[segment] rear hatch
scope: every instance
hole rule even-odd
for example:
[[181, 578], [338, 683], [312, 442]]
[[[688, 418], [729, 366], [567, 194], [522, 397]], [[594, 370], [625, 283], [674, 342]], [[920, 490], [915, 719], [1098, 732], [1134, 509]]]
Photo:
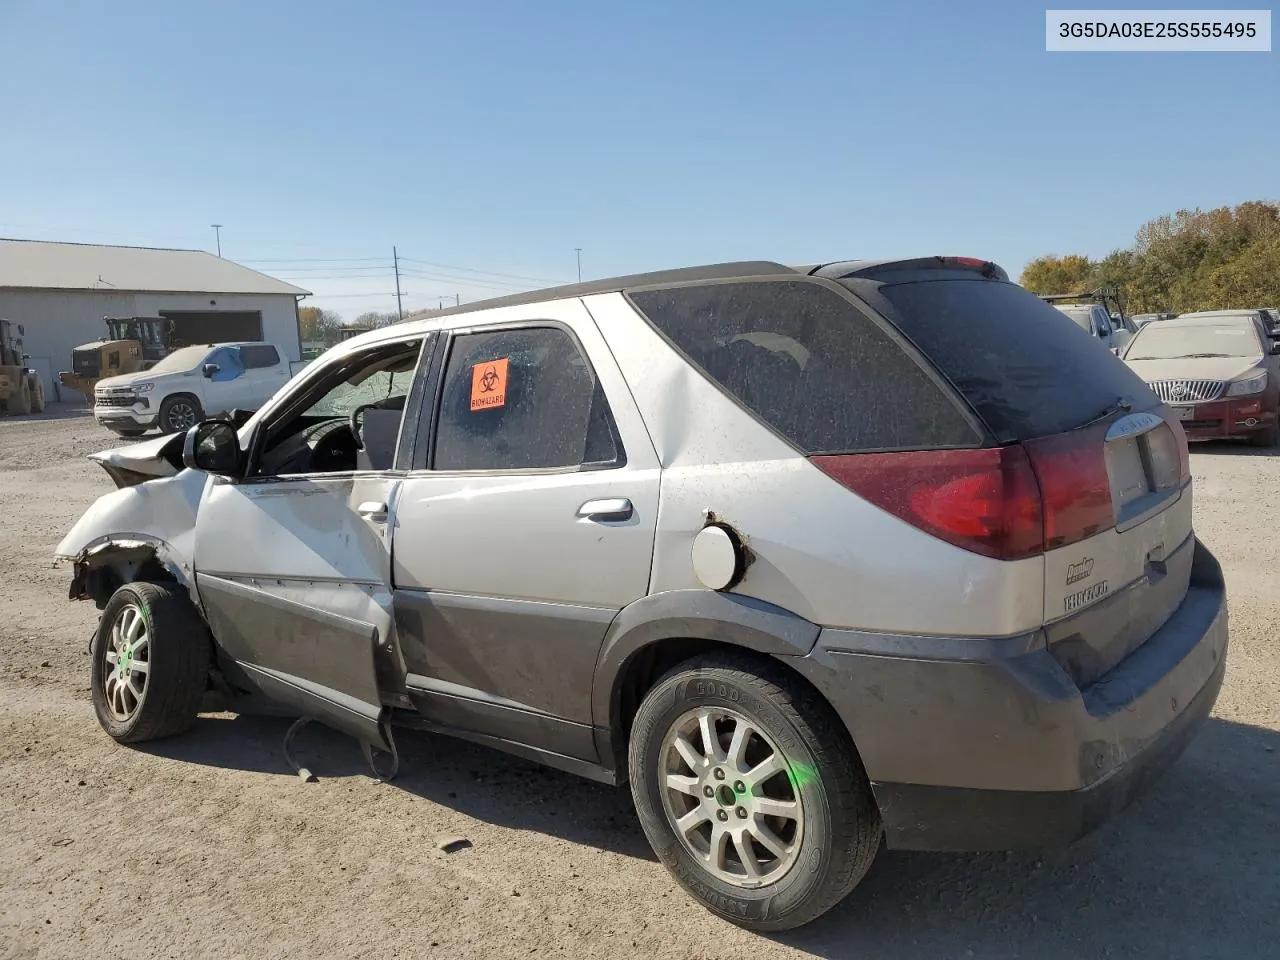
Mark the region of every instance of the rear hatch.
[[[1040, 542], [1021, 541], [1016, 555], [1044, 554], [1044, 627], [1051, 651], [1080, 687], [1093, 683], [1139, 646], [1174, 613], [1188, 590], [1193, 547], [1190, 484], [1185, 434], [1171, 412], [1124, 363], [1098, 348], [1069, 317], [1003, 277], [997, 267], [977, 261], [953, 260], [928, 268], [920, 262], [871, 266], [850, 273], [828, 267], [818, 273], [838, 280], [894, 324], [929, 359], [979, 416], [1000, 448], [1006, 491], [1040, 490], [1016, 507], [1022, 518], [1039, 510]], [[944, 511], [933, 511], [942, 536], [967, 546], [961, 522], [949, 536]]]

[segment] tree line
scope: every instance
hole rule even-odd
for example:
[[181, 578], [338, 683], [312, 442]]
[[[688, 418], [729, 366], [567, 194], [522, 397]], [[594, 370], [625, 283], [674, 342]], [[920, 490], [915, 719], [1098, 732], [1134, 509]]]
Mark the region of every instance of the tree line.
[[1037, 294], [1082, 293], [1105, 289], [1118, 294], [1127, 314], [1174, 312], [1280, 306], [1280, 204], [1264, 201], [1252, 201], [1206, 211], [1184, 210], [1149, 221], [1138, 230], [1133, 247], [1115, 250], [1098, 261], [1079, 254], [1041, 256], [1027, 264], [1018, 282]]
[[[300, 336], [303, 341], [322, 343], [326, 346], [331, 346], [341, 340], [341, 329], [348, 325], [338, 313], [312, 306], [300, 307], [298, 312]], [[399, 321], [399, 313], [370, 311], [360, 314], [349, 326], [366, 329], [372, 329], [390, 325]], [[428, 310], [420, 310], [403, 315], [406, 321], [430, 315], [438, 311]]]

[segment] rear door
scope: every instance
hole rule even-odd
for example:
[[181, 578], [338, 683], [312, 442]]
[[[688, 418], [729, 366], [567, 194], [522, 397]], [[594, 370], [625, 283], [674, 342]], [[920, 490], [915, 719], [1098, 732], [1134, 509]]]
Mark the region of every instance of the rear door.
[[648, 592], [657, 516], [660, 473], [657, 458], [626, 384], [599, 330], [579, 300], [538, 305], [500, 325], [457, 330], [441, 352], [435, 418], [425, 417], [412, 471], [399, 496], [393, 559], [396, 616], [411, 694], [425, 716], [439, 724], [581, 760], [596, 759], [589, 704], [595, 664], [606, 630], [620, 609]]
[[1146, 384], [1117, 358], [1080, 338], [1070, 319], [1012, 283], [981, 279], [973, 278], [881, 283], [869, 278], [845, 283], [879, 309], [923, 351], [969, 402], [1000, 443], [1022, 443], [1032, 462], [1044, 501], [1046, 537], [1044, 619], [1060, 660], [1081, 684], [1093, 681], [1142, 642], [1174, 612], [1187, 590], [1193, 544], [1190, 487], [1182, 430]]

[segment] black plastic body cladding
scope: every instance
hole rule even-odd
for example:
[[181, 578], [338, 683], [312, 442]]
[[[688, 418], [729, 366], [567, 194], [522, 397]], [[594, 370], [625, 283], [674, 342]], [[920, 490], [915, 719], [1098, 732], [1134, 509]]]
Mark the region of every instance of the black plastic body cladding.
[[889, 637], [825, 629], [812, 655], [789, 661], [828, 698], [851, 731], [875, 791], [890, 848], [932, 850], [971, 850], [1050, 846], [1072, 841], [1127, 804], [1144, 784], [1175, 759], [1213, 707], [1223, 678], [1228, 638], [1225, 592], [1217, 560], [1197, 541], [1187, 595], [1172, 617], [1134, 652], [1093, 683], [1079, 688], [1038, 635], [998, 639]]

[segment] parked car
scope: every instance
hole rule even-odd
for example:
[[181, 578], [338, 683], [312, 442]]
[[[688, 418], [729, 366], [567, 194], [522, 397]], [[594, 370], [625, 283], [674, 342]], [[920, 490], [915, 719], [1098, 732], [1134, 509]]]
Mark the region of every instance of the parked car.
[[170, 353], [146, 370], [99, 380], [94, 389], [94, 416], [97, 422], [124, 437], [138, 437], [153, 427], [167, 434], [188, 430], [207, 416], [236, 409], [256, 409], [291, 378], [290, 364], [285, 352], [272, 343], [238, 342], [183, 347]]
[[1275, 446], [1280, 440], [1277, 412], [1280, 407], [1280, 343], [1269, 338], [1259, 310], [1192, 313], [1142, 329], [1125, 351], [1124, 360], [1176, 414], [1191, 439], [1243, 438], [1262, 446]]
[[882, 844], [901, 850], [979, 850], [1064, 845], [1108, 819], [1174, 760], [1214, 706], [1226, 665], [1227, 620], [1222, 572], [1192, 530], [1192, 493], [1183, 428], [1137, 376], [989, 261], [935, 258], [790, 267], [768, 262], [738, 263], [605, 280], [475, 304], [357, 336], [325, 352], [243, 425], [205, 421], [184, 435], [99, 455], [121, 488], [95, 502], [55, 550], [75, 565], [71, 595], [103, 610], [91, 650], [93, 704], [102, 727], [121, 743], [144, 741], [189, 729], [207, 691], [221, 691], [231, 709], [285, 708], [353, 734], [371, 750], [392, 751], [397, 726], [453, 734], [608, 783], [628, 783], [647, 839], [684, 888], [714, 913], [753, 930], [785, 930], [824, 914], [860, 881]]
[[1136, 330], [1136, 325], [1132, 331], [1122, 318], [1112, 316], [1103, 305], [1095, 303], [1087, 304], [1054, 304], [1055, 308], [1068, 317], [1079, 327], [1102, 342], [1114, 355], [1118, 355]]
[[1280, 339], [1280, 308], [1266, 308], [1260, 311], [1262, 315], [1267, 332], [1270, 337]]

